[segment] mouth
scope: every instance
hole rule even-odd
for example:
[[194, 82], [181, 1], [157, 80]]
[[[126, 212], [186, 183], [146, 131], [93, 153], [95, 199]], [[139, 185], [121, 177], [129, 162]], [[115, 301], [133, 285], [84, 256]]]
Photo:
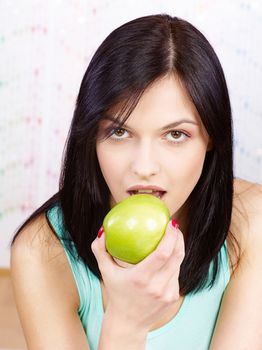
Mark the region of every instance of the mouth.
[[131, 196], [137, 194], [148, 194], [153, 195], [158, 198], [160, 199], [164, 199], [163, 198], [166, 193], [166, 191], [144, 191], [146, 190], [142, 191], [135, 190], [131, 191], [128, 191], [128, 194]]

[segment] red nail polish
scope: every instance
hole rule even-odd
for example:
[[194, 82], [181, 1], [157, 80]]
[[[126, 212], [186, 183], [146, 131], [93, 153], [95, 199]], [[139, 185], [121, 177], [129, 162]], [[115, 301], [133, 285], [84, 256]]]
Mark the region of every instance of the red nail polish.
[[173, 227], [178, 229], [179, 227], [179, 226], [176, 220], [174, 219], [172, 219], [172, 225]]
[[99, 229], [97, 237], [100, 238], [102, 235], [104, 231], [103, 226]]

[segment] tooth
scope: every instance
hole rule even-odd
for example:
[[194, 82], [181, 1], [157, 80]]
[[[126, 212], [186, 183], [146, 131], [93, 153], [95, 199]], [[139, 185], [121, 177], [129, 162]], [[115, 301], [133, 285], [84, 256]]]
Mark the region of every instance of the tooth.
[[143, 193], [151, 193], [154, 191], [152, 190], [139, 190], [136, 192]]
[[136, 190], [130, 191], [130, 195], [141, 194], [151, 194], [160, 199], [161, 199], [162, 195], [163, 194], [159, 191], [152, 190], [148, 189], [148, 190], [146, 189], [144, 190]]
[[163, 194], [158, 191], [148, 190], [135, 190], [137, 191], [132, 191], [134, 192], [130, 194], [132, 195], [137, 194], [151, 194], [155, 196], [156, 197], [161, 198], [162, 195]]

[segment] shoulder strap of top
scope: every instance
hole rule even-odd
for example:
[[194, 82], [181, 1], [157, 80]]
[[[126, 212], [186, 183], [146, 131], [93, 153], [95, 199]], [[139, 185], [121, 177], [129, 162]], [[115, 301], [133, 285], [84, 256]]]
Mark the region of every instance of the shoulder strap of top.
[[77, 251], [72, 241], [70, 243], [72, 249], [72, 253], [68, 248], [67, 243], [69, 235], [64, 228], [63, 221], [63, 214], [60, 205], [56, 205], [48, 210], [46, 214], [47, 218], [60, 240], [63, 246], [74, 277], [76, 285], [78, 290], [80, 302], [78, 313], [83, 324], [85, 324], [84, 320], [86, 320], [92, 294], [96, 276], [93, 275], [81, 258], [78, 257]]
[[[215, 282], [215, 286], [221, 285], [219, 287], [225, 289], [230, 279], [230, 270], [228, 254], [227, 245], [226, 239], [218, 253], [218, 269], [217, 276]], [[209, 266], [209, 272], [208, 276], [207, 285], [209, 285], [213, 276], [214, 262], [214, 260], [212, 260]]]
[[220, 263], [223, 273], [224, 279], [224, 281], [225, 289], [230, 279], [230, 261], [229, 263], [228, 249], [227, 242], [226, 239], [220, 251]]

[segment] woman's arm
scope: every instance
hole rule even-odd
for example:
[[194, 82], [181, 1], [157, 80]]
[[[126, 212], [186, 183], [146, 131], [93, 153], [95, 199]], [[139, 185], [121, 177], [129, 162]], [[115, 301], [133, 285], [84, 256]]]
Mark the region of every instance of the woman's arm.
[[243, 350], [262, 350], [262, 185], [256, 185], [255, 190], [253, 188], [248, 197], [243, 198], [247, 210], [249, 222], [249, 228], [247, 225], [245, 232], [240, 233], [245, 235], [245, 247], [239, 264], [231, 278], [223, 299], [213, 338], [211, 343], [210, 350], [230, 350], [234, 349]]
[[116, 315], [107, 308], [103, 321], [100, 338], [99, 346], [98, 350], [144, 350], [146, 346], [146, 340], [148, 332], [138, 328], [139, 327], [132, 327], [132, 326], [125, 317], [125, 315], [122, 316]]
[[11, 267], [12, 279], [17, 307], [27, 344], [29, 350], [48, 350], [53, 349], [60, 350], [89, 350], [87, 340], [81, 323], [77, 313], [79, 302], [78, 292], [63, 249], [60, 243], [53, 235], [43, 215], [41, 216], [25, 227], [18, 237], [11, 249]]

